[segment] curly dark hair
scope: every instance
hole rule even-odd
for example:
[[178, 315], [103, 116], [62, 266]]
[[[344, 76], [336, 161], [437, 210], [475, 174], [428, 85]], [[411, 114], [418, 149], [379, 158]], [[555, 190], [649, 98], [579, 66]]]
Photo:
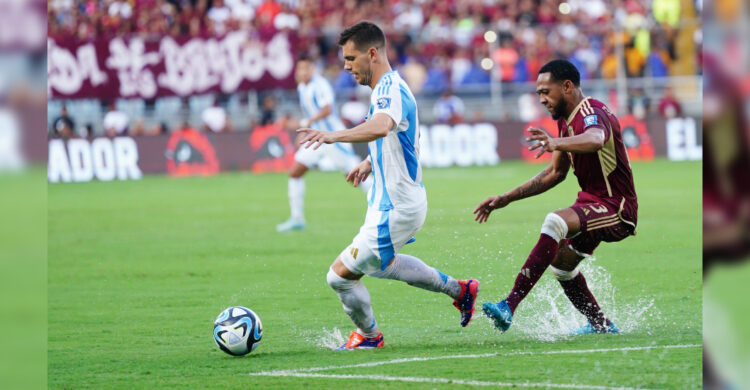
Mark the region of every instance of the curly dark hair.
[[580, 86], [580, 74], [577, 68], [570, 62], [566, 60], [559, 59], [550, 61], [539, 70], [538, 74], [547, 73], [547, 72], [551, 73], [551, 79], [555, 81], [562, 82], [569, 79], [576, 87]]

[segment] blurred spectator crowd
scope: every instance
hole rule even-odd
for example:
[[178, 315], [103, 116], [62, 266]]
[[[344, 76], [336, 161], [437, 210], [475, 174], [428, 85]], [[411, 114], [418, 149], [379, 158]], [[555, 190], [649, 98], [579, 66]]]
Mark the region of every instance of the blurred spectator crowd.
[[[617, 42], [623, 43], [626, 77], [662, 77], [672, 75], [693, 75], [700, 72], [700, 56], [702, 40], [700, 25], [701, 0], [459, 0], [90, 0], [49, 0], [48, 14], [49, 36], [58, 39], [87, 40], [132, 34], [154, 39], [164, 36], [220, 36], [229, 31], [295, 31], [300, 39], [299, 46], [316, 58], [338, 89], [352, 87], [353, 80], [342, 72], [336, 40], [341, 30], [363, 19], [374, 21], [384, 28], [390, 40], [390, 57], [416, 92], [422, 91], [440, 93], [446, 89], [490, 82], [490, 73], [481, 67], [482, 59], [490, 58], [494, 61], [498, 79], [508, 82], [534, 81], [537, 70], [549, 59], [566, 57], [578, 66], [584, 79], [612, 79], [618, 75]], [[495, 33], [486, 37], [487, 30]]]
[[[475, 103], [465, 105], [459, 97], [475, 96], [486, 100], [492, 78], [503, 81], [505, 94], [519, 95], [519, 110], [512, 114], [525, 121], [541, 116], [535, 98], [524, 83], [535, 81], [538, 69], [548, 60], [565, 57], [578, 67], [584, 80], [609, 80], [607, 90], [610, 94], [617, 77], [648, 78], [640, 84], [653, 85], [650, 78], [664, 79], [658, 85], [675, 84], [666, 77], [698, 75], [702, 73], [702, 0], [258, 0], [48, 0], [48, 34], [52, 39], [85, 41], [120, 36], [137, 35], [149, 40], [159, 40], [162, 36], [211, 38], [234, 30], [255, 33], [291, 32], [296, 35], [298, 51], [315, 59], [318, 68], [340, 94], [339, 103], [355, 100], [357, 87], [351, 75], [343, 70], [337, 39], [343, 29], [361, 20], [371, 20], [384, 28], [389, 40], [389, 58], [422, 102], [429, 101], [434, 122], [451, 123], [482, 117], [482, 108]], [[212, 123], [225, 131], [269, 121], [265, 92], [249, 100], [247, 92], [227, 96], [162, 97], [154, 102], [133, 101], [118, 103], [131, 119], [126, 131], [122, 114], [109, 115], [118, 126], [99, 129], [97, 123], [105, 113], [116, 111], [110, 104], [89, 99], [78, 102], [69, 102], [72, 114], [80, 118], [76, 134], [103, 133], [162, 134], [180, 126], [175, 119], [187, 110], [193, 122]], [[629, 85], [629, 111], [648, 106], [664, 115], [681, 110], [670, 90], [653, 96]], [[74, 125], [64, 120], [69, 115], [62, 112], [63, 101], [50, 102], [50, 133], [64, 136]], [[293, 105], [276, 91], [278, 103], [276, 115], [288, 113]], [[225, 108], [226, 115], [210, 109], [203, 119], [203, 111], [215, 105]], [[657, 103], [661, 97], [675, 101], [670, 104]], [[247, 107], [254, 113], [248, 118]]]

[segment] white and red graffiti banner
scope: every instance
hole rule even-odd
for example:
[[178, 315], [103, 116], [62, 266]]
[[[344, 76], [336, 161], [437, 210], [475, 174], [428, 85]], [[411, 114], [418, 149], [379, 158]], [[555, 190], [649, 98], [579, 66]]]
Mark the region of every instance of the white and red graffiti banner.
[[232, 32], [221, 38], [181, 38], [163, 37], [157, 40], [145, 40], [136, 36], [125, 38], [102, 39], [90, 42], [56, 41], [49, 37], [47, 41], [48, 65], [48, 92], [52, 98], [140, 98], [149, 99], [160, 96], [184, 96], [212, 92], [232, 93], [243, 89], [294, 88], [293, 71], [294, 67], [293, 46], [294, 38], [282, 33], [262, 37], [243, 32]]

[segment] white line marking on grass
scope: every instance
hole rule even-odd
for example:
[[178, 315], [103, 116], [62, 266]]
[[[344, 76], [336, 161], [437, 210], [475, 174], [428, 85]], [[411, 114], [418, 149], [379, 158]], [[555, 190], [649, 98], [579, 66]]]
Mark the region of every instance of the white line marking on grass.
[[593, 385], [544, 383], [513, 383], [441, 378], [415, 377], [401, 377], [378, 375], [359, 375], [321, 374], [313, 372], [351, 368], [372, 367], [391, 364], [452, 359], [480, 358], [502, 356], [541, 355], [574, 354], [639, 351], [658, 349], [678, 349], [702, 347], [702, 344], [685, 344], [681, 345], [663, 345], [575, 350], [542, 351], [538, 352], [530, 351], [519, 351], [504, 353], [469, 354], [406, 358], [335, 366], [300, 368], [296, 369], [254, 372], [248, 374], [252, 376], [291, 377], [325, 378], [334, 379], [357, 379], [427, 383], [438, 383], [455, 384], [471, 386], [514, 387], [570, 388], [601, 390], [624, 389], [635, 389], [624, 387], [613, 387]]
[[577, 389], [608, 390], [635, 390], [638, 388], [600, 386], [594, 385], [568, 384], [540, 383], [523, 382], [519, 383], [497, 382], [470, 380], [439, 378], [411, 377], [399, 377], [379, 375], [355, 375], [325, 374], [290, 371], [274, 371], [268, 372], [251, 373], [250, 375], [255, 376], [290, 377], [324, 378], [333, 379], [358, 379], [382, 381], [392, 381], [426, 383], [453, 384], [472, 386], [499, 387], [522, 387]]
[[[414, 362], [440, 360], [452, 359], [481, 358], [500, 356], [541, 355], [572, 354], [584, 354], [593, 353], [639, 351], [643, 350], [660, 349], [673, 349], [703, 347], [701, 344], [689, 344], [685, 345], [669, 345], [651, 346], [631, 347], [611, 348], [580, 350], [569, 350], [547, 351], [536, 352], [532, 351], [520, 351], [504, 353], [495, 353], [475, 354], [453, 355], [426, 357], [403, 358], [383, 361], [379, 361], [337, 366], [315, 367], [294, 369], [293, 372], [307, 372], [324, 371], [347, 368], [370, 367], [391, 364], [396, 364]], [[343, 352], [348, 354], [348, 351]]]

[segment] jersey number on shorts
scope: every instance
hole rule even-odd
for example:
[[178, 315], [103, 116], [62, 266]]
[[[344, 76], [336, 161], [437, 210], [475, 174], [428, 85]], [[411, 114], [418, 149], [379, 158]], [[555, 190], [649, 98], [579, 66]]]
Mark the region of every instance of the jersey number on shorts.
[[591, 210], [597, 213], [604, 213], [608, 212], [608, 210], [605, 206], [599, 205], [600, 206], [590, 205]]
[[354, 259], [356, 260], [358, 253], [358, 248], [351, 247], [350, 252]]

